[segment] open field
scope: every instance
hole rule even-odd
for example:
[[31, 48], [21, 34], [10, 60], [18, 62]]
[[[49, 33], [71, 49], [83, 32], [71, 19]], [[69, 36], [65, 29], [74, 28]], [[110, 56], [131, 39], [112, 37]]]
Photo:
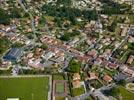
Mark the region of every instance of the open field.
[[48, 98], [48, 94], [49, 88], [48, 83], [49, 85], [49, 77], [20, 77], [12, 78], [14, 77], [10, 78], [11, 77], [7, 78], [8, 77], [4, 78], [0, 77], [0, 100], [6, 100], [8, 98], [19, 98], [21, 100], [47, 100]]
[[134, 93], [131, 92], [124, 88], [123, 86], [119, 86], [118, 88], [119, 90], [119, 94], [121, 94], [122, 98], [122, 100], [134, 100]]
[[56, 93], [64, 93], [64, 83], [57, 83], [56, 86]]
[[121, 85], [119, 88], [120, 93], [122, 97], [122, 100], [134, 100], [134, 93], [130, 92], [123, 87]]

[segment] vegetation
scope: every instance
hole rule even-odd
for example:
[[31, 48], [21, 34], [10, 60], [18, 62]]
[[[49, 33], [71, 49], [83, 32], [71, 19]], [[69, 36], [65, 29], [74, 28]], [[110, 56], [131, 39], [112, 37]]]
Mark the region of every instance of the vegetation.
[[53, 80], [64, 80], [63, 75], [61, 74], [57, 74], [53, 75]]
[[128, 50], [128, 52], [127, 50], [121, 58], [121, 60], [123, 63], [127, 63], [126, 62], [128, 58], [131, 53], [131, 50]]
[[9, 25], [10, 23], [10, 15], [6, 13], [8, 12], [0, 8], [0, 24]]
[[74, 73], [79, 73], [80, 71], [81, 64], [78, 60], [72, 59], [69, 64], [69, 68], [68, 71]]
[[42, 44], [41, 47], [44, 51], [45, 50], [48, 48], [48, 45], [46, 44]]
[[11, 10], [10, 8], [11, 12], [11, 13], [10, 17], [13, 18], [21, 18], [22, 16], [21, 11], [22, 13], [21, 9], [18, 9], [18, 8], [14, 6]]
[[0, 93], [1, 91], [0, 96], [0, 100], [5, 100], [10, 97], [17, 97], [23, 100], [32, 100], [33, 97], [36, 100], [47, 100], [48, 92], [49, 89], [48, 84], [49, 80], [48, 77], [27, 77], [29, 78], [23, 77], [25, 78], [0, 78]]
[[115, 14], [122, 14], [129, 13], [131, 8], [131, 6], [126, 4], [119, 4], [111, 0], [100, 0], [103, 4], [104, 2], [103, 9], [101, 12], [101, 13], [110, 15]]
[[69, 41], [71, 38], [77, 36], [75, 35], [80, 35], [80, 32], [75, 30], [73, 32], [69, 33], [63, 33], [65, 34], [61, 36], [60, 39], [64, 41]]
[[109, 29], [107, 30], [111, 32], [115, 32], [115, 31], [117, 24], [117, 20], [114, 20], [110, 26], [109, 25], [107, 29]]
[[61, 19], [57, 21], [60, 22], [58, 21], [66, 19], [72, 22], [72, 24], [76, 24], [76, 18], [79, 17], [83, 17], [89, 21], [92, 20], [97, 20], [98, 19], [98, 15], [96, 11], [97, 10], [87, 11], [89, 10], [85, 11], [81, 11], [80, 9], [71, 8], [70, 6], [65, 6], [59, 7], [58, 5], [46, 4], [42, 7], [42, 11], [44, 11], [46, 15], [52, 16], [56, 18], [57, 19]]
[[61, 96], [57, 96], [56, 95], [55, 100], [65, 100], [65, 97]]
[[57, 0], [56, 4], [59, 5], [63, 5], [67, 6], [71, 5], [72, 1], [70, 0]]
[[64, 83], [56, 83], [56, 93], [59, 93], [60, 94], [64, 92]]
[[93, 99], [90, 95], [89, 97], [84, 100], [93, 100]]
[[133, 100], [134, 96], [134, 93], [130, 92], [127, 90], [122, 86], [120, 86], [119, 89], [121, 95], [123, 100]]
[[103, 86], [100, 82], [101, 81], [95, 80], [93, 80], [90, 85], [96, 89], [97, 89]]
[[81, 88], [74, 88], [73, 91], [73, 95], [76, 96], [80, 95], [85, 93], [84, 87], [79, 87]]
[[116, 83], [119, 85], [125, 86], [126, 85], [126, 81], [125, 80], [121, 80]]
[[128, 49], [133, 50], [134, 50], [134, 42], [130, 43], [128, 43]]
[[20, 48], [24, 46], [24, 44], [17, 42], [11, 45], [13, 46], [10, 47], [15, 48]]
[[10, 41], [4, 37], [0, 38], [0, 54], [2, 54], [8, 49], [10, 45]]
[[104, 90], [103, 93], [110, 96], [118, 97], [119, 93], [119, 89], [115, 87], [109, 90]]
[[116, 98], [120, 97], [118, 96], [121, 95], [122, 96], [122, 100], [133, 100], [134, 96], [134, 93], [130, 92], [123, 87], [124, 86], [118, 86], [120, 87], [115, 87], [110, 90], [106, 90], [105, 89], [104, 94], [112, 96]]

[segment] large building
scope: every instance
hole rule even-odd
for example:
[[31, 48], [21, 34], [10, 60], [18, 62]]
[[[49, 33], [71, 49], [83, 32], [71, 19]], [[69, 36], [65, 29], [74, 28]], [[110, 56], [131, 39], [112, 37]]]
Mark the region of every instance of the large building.
[[3, 58], [4, 60], [9, 61], [16, 61], [21, 57], [22, 53], [22, 49], [18, 48], [11, 48], [5, 55]]
[[7, 100], [19, 100], [19, 98], [7, 98]]

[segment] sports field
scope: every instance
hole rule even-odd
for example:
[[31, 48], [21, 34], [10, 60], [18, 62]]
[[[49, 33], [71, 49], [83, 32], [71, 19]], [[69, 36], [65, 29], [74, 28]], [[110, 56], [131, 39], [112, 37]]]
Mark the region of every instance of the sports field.
[[7, 100], [7, 98], [19, 98], [21, 100], [47, 100], [49, 88], [49, 78], [47, 77], [23, 77], [21, 78], [0, 78], [0, 100]]
[[63, 92], [64, 94], [64, 83], [56, 83], [56, 93], [62, 94]]

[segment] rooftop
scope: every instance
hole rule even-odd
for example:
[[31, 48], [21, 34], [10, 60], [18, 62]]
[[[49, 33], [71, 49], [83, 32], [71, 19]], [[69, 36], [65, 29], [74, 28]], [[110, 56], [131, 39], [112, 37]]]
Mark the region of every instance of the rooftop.
[[18, 48], [11, 48], [5, 55], [3, 58], [5, 60], [14, 61], [18, 60], [18, 57], [19, 59], [22, 54], [22, 49]]

